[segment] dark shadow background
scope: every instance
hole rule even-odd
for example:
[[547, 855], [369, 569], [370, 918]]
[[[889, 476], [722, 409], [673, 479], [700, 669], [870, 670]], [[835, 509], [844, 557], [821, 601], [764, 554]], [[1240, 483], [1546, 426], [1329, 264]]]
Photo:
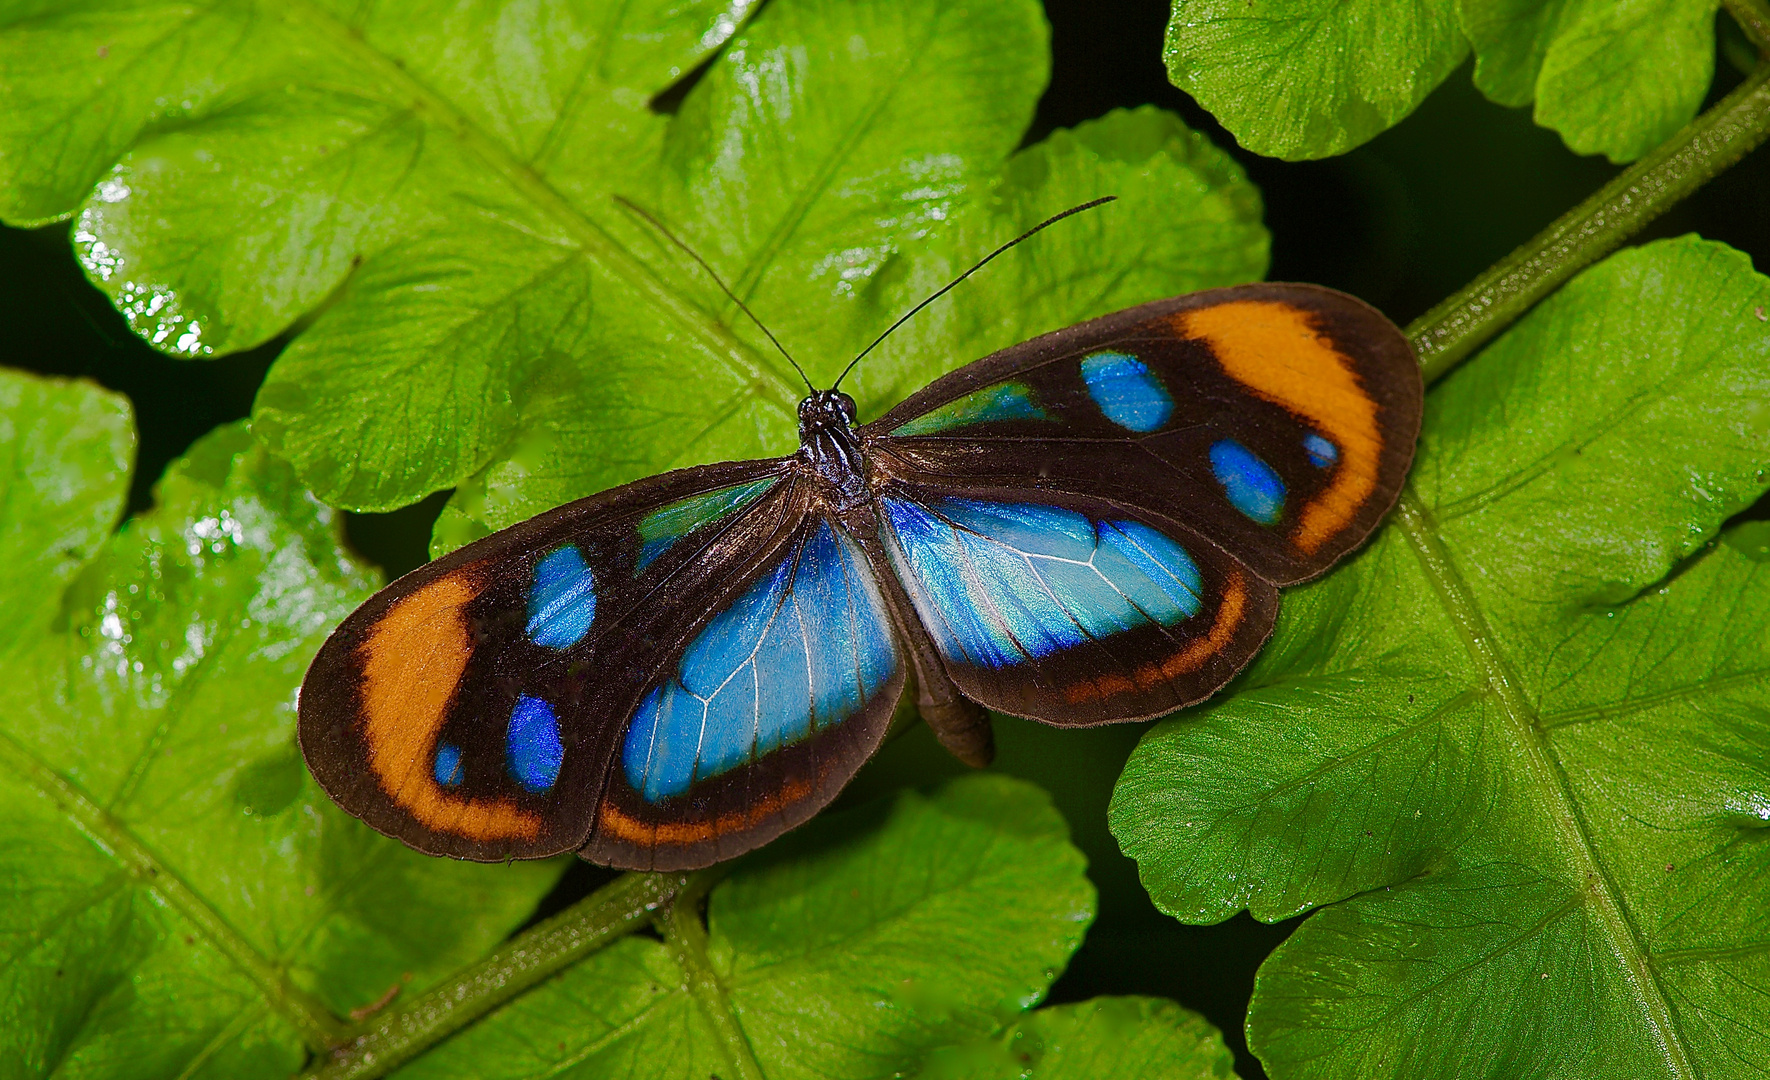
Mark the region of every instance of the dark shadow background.
[[[1488, 104], [1470, 84], [1467, 64], [1399, 126], [1340, 159], [1288, 164], [1247, 154], [1202, 110], [1167, 82], [1159, 53], [1168, 9], [1162, 0], [1046, 0], [1054, 32], [1054, 74], [1027, 141], [1117, 108], [1152, 102], [1174, 111], [1235, 154], [1264, 194], [1273, 242], [1272, 278], [1323, 283], [1362, 296], [1405, 325], [1573, 206], [1619, 171], [1602, 160], [1576, 157], [1523, 111]], [[1105, 994], [1145, 993], [1173, 997], [1221, 1026], [1245, 1078], [1265, 1075], [1246, 1050], [1241, 1026], [1258, 964], [1301, 920], [1268, 926], [1242, 915], [1214, 927], [1182, 926], [1155, 910], [1104, 826], [1106, 805], [1121, 765], [1141, 734], [1141, 725], [1067, 733], [1011, 719], [998, 721], [999, 769], [1034, 780], [1052, 793], [1088, 858], [1101, 895], [1099, 919], [1051, 994], [1055, 1002]], [[283, 342], [215, 361], [170, 360], [140, 342], [73, 262], [65, 225], [30, 231], [0, 228], [0, 364], [51, 374], [85, 376], [130, 396], [137, 411], [141, 446], [130, 510], [148, 506], [151, 486], [167, 463], [213, 426], [248, 415], [254, 393]], [[1762, 269], [1770, 260], [1770, 152], [1761, 149], [1650, 227], [1640, 240], [1695, 232], [1745, 250]], [[351, 517], [346, 526], [353, 546], [394, 575], [423, 562], [429, 530], [446, 493], [394, 514]], [[847, 802], [963, 771], [919, 727], [883, 750], [844, 797]], [[1738, 83], [1742, 38], [1722, 14], [1722, 47], [1710, 103]], [[606, 879], [606, 872], [579, 863], [543, 909], [556, 911]]]

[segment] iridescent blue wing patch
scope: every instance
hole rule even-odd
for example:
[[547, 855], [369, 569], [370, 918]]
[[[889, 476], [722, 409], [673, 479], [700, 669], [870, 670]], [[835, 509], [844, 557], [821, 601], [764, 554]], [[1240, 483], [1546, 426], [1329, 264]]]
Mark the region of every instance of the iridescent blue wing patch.
[[929, 435], [956, 430], [974, 429], [979, 425], [1008, 421], [1045, 420], [1050, 417], [1034, 398], [1032, 389], [1024, 382], [1009, 380], [967, 394], [892, 428], [891, 434], [901, 436]]
[[643, 572], [656, 559], [679, 541], [729, 516], [754, 502], [778, 482], [777, 478], [771, 477], [718, 489], [678, 500], [649, 513], [638, 522], [637, 531], [642, 546], [635, 567], [635, 573]]
[[669, 865], [684, 853], [732, 852], [753, 846], [757, 831], [776, 832], [809, 816], [842, 786], [881, 738], [902, 688], [906, 669], [880, 587], [860, 547], [826, 520], [812, 520], [802, 537], [728, 605], [712, 616], [670, 666], [665, 678], [642, 698], [625, 730], [587, 853], [631, 865], [650, 852], [658, 865]]
[[1061, 724], [1101, 723], [1167, 712], [1203, 697], [1252, 654], [1268, 633], [1277, 592], [1215, 546], [1175, 526], [1109, 508], [925, 494], [884, 499], [894, 565], [949, 674], [966, 696], [1001, 711]]

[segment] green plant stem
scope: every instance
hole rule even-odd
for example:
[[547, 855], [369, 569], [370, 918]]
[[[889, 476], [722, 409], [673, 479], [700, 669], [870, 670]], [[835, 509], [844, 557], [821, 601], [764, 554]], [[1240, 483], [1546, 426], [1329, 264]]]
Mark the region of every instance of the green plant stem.
[[1757, 46], [1761, 54], [1770, 53], [1770, 0], [1724, 0], [1723, 5], [1748, 38]]
[[670, 901], [685, 884], [682, 875], [628, 873], [556, 916], [523, 933], [480, 962], [422, 996], [407, 1007], [369, 1022], [365, 1031], [319, 1058], [313, 1080], [363, 1080], [383, 1076], [504, 1002], [646, 922], [652, 912]]
[[706, 953], [707, 935], [700, 911], [701, 902], [721, 874], [716, 871], [699, 874], [678, 896], [666, 925], [666, 940], [684, 978], [685, 987], [712, 1031], [731, 1076], [738, 1080], [765, 1080], [764, 1074], [730, 1006], [729, 1000], [709, 962]]
[[1715, 106], [1459, 292], [1433, 308], [1407, 328], [1428, 383], [1438, 379], [1522, 313], [1589, 264], [1609, 253], [1656, 217], [1740, 159], [1770, 135], [1770, 63], [1761, 63], [1745, 82]]

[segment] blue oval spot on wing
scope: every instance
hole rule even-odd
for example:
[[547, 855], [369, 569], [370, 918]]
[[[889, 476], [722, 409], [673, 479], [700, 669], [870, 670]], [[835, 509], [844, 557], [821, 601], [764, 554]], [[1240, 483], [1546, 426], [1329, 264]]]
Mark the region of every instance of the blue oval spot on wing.
[[1312, 464], [1319, 468], [1326, 468], [1337, 462], [1339, 454], [1336, 445], [1319, 434], [1311, 433], [1304, 437], [1303, 443]]
[[596, 605], [592, 574], [577, 546], [568, 544], [548, 554], [536, 566], [529, 595], [526, 633], [537, 645], [557, 649], [568, 648], [582, 639], [592, 624]]
[[506, 744], [509, 772], [528, 791], [540, 792], [551, 788], [557, 780], [564, 758], [557, 720], [551, 706], [542, 699], [521, 694], [510, 718]]
[[1080, 364], [1081, 373], [1090, 395], [1106, 417], [1114, 423], [1135, 432], [1151, 432], [1165, 423], [1173, 411], [1172, 399], [1157, 378], [1141, 360], [1128, 354], [1113, 352], [1098, 352], [1085, 357]]
[[1213, 472], [1234, 508], [1253, 520], [1267, 526], [1276, 523], [1282, 513], [1286, 485], [1270, 466], [1242, 444], [1230, 439], [1222, 439], [1209, 447], [1209, 457]]
[[438, 746], [435, 757], [433, 770], [436, 781], [444, 787], [454, 787], [461, 782], [461, 772], [460, 767], [461, 751], [459, 747], [452, 744], [443, 743]]

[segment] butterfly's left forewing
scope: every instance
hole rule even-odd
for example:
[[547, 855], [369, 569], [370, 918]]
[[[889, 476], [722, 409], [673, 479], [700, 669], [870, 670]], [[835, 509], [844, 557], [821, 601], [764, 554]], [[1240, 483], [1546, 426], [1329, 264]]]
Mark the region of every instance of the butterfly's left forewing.
[[[873, 748], [903, 680], [895, 645], [844, 540], [814, 514], [784, 460], [709, 466], [671, 473], [573, 503], [469, 545], [398, 580], [351, 615], [322, 647], [302, 686], [299, 735], [310, 768], [335, 801], [376, 828], [424, 851], [480, 860], [541, 856], [582, 847], [599, 861], [637, 867], [701, 865], [764, 841], [819, 808]], [[772, 701], [769, 725], [731, 704], [745, 674], [766, 692], [791, 658], [778, 630], [787, 615], [821, 625], [801, 639], [822, 665], [799, 664], [815, 688], [802, 702]], [[635, 747], [654, 730], [669, 735], [670, 750], [634, 771]], [[732, 645], [757, 625], [772, 625], [746, 659], [733, 660]], [[718, 704], [693, 732], [684, 718], [697, 693]], [[828, 648], [843, 632], [850, 636], [846, 661]], [[735, 800], [766, 810], [733, 818]]]
[[1290, 584], [1315, 576], [1360, 543], [1393, 504], [1411, 463], [1423, 405], [1418, 363], [1405, 337], [1381, 314], [1353, 297], [1317, 286], [1277, 283], [1218, 289], [1152, 303], [1063, 329], [976, 361], [936, 381], [863, 430], [871, 451], [900, 471], [959, 487], [1021, 484], [1107, 500], [1179, 521], [1274, 583]]

